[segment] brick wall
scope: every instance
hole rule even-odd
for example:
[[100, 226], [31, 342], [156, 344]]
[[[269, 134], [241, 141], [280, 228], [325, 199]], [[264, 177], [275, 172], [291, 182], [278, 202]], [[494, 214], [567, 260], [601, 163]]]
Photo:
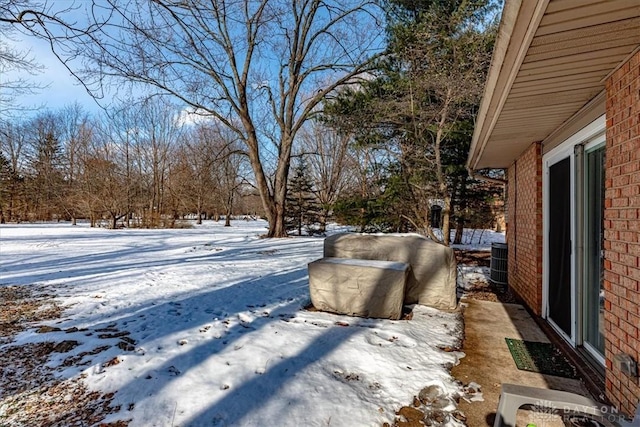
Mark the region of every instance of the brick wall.
[[640, 363], [640, 51], [611, 76], [606, 83], [607, 96], [606, 103], [607, 124], [606, 147], [605, 244], [605, 332], [606, 384], [608, 398], [624, 412], [632, 415], [640, 400], [640, 386], [638, 378], [629, 378], [614, 367], [612, 361], [615, 354], [628, 353]]
[[542, 308], [542, 175], [541, 144], [535, 142], [512, 165], [508, 171], [507, 219], [508, 269], [508, 279], [510, 288], [537, 314], [541, 316]]

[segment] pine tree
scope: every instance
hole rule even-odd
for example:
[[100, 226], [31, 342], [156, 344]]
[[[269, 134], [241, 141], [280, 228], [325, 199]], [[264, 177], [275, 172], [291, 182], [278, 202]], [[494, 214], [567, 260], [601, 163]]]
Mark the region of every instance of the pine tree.
[[4, 212], [7, 207], [11, 194], [10, 189], [11, 183], [13, 176], [10, 163], [1, 151], [0, 154], [0, 223], [4, 224], [6, 221]]
[[62, 147], [60, 142], [56, 135], [50, 130], [46, 129], [38, 129], [39, 133], [35, 142], [35, 147], [36, 153], [31, 165], [33, 172], [33, 178], [31, 182], [32, 197], [34, 197], [38, 218], [44, 220], [51, 220], [54, 214], [60, 216], [60, 198], [64, 180], [64, 176], [62, 170]]
[[318, 216], [320, 209], [317, 199], [313, 192], [313, 186], [310, 178], [307, 174], [308, 167], [304, 158], [299, 158], [295, 165], [293, 177], [289, 180], [285, 214], [287, 230], [297, 230], [298, 236], [302, 235], [303, 226], [311, 235], [315, 230], [314, 225], [318, 223]]

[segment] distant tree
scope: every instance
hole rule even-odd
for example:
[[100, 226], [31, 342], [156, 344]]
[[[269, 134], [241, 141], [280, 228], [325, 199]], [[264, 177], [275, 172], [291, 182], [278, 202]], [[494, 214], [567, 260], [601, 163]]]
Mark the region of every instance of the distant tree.
[[320, 207], [314, 194], [313, 185], [308, 175], [308, 167], [303, 157], [299, 157], [294, 167], [293, 175], [289, 183], [288, 194], [286, 208], [287, 228], [291, 230], [297, 230], [298, 236], [302, 235], [303, 228], [306, 228], [308, 232], [313, 233], [317, 224], [318, 224]]
[[120, 181], [120, 190], [127, 205], [124, 218], [128, 226], [130, 216], [134, 217], [138, 226], [149, 227], [157, 227], [161, 225], [169, 209], [169, 174], [175, 158], [175, 150], [178, 143], [182, 140], [183, 124], [180, 118], [180, 108], [164, 99], [158, 98], [146, 98], [137, 100], [131, 100], [116, 107], [102, 120], [100, 132], [101, 146], [99, 153], [104, 154], [108, 144], [112, 146], [108, 150], [108, 160], [116, 165], [124, 177]]
[[3, 196], [3, 209], [5, 220], [9, 222], [14, 221], [19, 221], [27, 216], [27, 205], [25, 181], [25, 174], [27, 143], [26, 129], [22, 125], [13, 123], [10, 121], [0, 120], [0, 151], [7, 162], [8, 173], [2, 182]]
[[143, 101], [137, 108], [137, 120], [134, 132], [134, 152], [136, 165], [144, 182], [143, 193], [146, 197], [146, 202], [143, 209], [142, 222], [145, 227], [158, 227], [161, 223], [162, 215], [165, 211], [165, 203], [167, 199], [167, 190], [168, 176], [173, 160], [172, 156], [175, 145], [180, 139], [183, 128], [179, 118], [179, 107], [159, 98], [151, 98]]
[[60, 124], [57, 116], [50, 112], [41, 114], [35, 118], [31, 124], [31, 143], [32, 153], [29, 166], [30, 170], [28, 185], [29, 196], [33, 204], [35, 219], [42, 220], [51, 220], [55, 216], [59, 219], [62, 213], [62, 197], [64, 185], [64, 163], [63, 148], [60, 138]]
[[11, 192], [10, 190], [13, 178], [13, 175], [10, 163], [1, 151], [0, 154], [0, 223], [4, 224], [6, 222], [5, 211], [7, 210], [11, 197]]
[[126, 213], [124, 220], [125, 226], [131, 226], [133, 220], [138, 227], [146, 219], [144, 215], [148, 204], [147, 188], [146, 184], [149, 180], [146, 177], [143, 163], [140, 159], [138, 143], [140, 143], [140, 122], [139, 115], [141, 110], [139, 100], [129, 99], [114, 106], [101, 116], [97, 130], [99, 143], [95, 147], [88, 159], [101, 158], [104, 151], [98, 147], [109, 140], [113, 147], [114, 152], [109, 154], [109, 160], [118, 164], [123, 174], [120, 191], [126, 200]]
[[231, 226], [231, 218], [233, 213], [235, 202], [239, 192], [243, 185], [244, 181], [241, 176], [241, 171], [244, 158], [240, 153], [237, 140], [231, 140], [224, 144], [223, 150], [220, 153], [220, 158], [215, 165], [220, 178], [219, 193], [221, 204], [224, 208], [225, 218], [225, 226]]
[[186, 147], [187, 141], [183, 141], [176, 149], [174, 155], [174, 160], [170, 169], [168, 187], [170, 195], [168, 204], [173, 213], [175, 219], [181, 216], [192, 213], [197, 215], [197, 223], [202, 224], [202, 198], [198, 198], [196, 191], [198, 182], [195, 171], [189, 157], [189, 152]]
[[390, 160], [384, 150], [377, 150], [375, 146], [356, 143], [349, 146], [348, 179], [345, 186], [333, 207], [336, 220], [340, 223], [359, 226], [360, 232], [373, 231], [384, 231], [383, 224], [387, 222], [382, 212], [381, 199], [388, 176], [388, 167]]
[[336, 202], [354, 178], [354, 158], [351, 154], [350, 147], [352, 140], [351, 134], [341, 133], [318, 120], [312, 120], [305, 125], [300, 137], [301, 147], [308, 160], [308, 167], [307, 174], [312, 181], [315, 189], [315, 195], [319, 204], [319, 232], [325, 232], [327, 222]]
[[80, 213], [79, 202], [79, 196], [77, 182], [81, 166], [81, 154], [84, 147], [91, 143], [91, 140], [94, 136], [94, 126], [91, 122], [88, 115], [78, 103], [68, 105], [60, 111], [59, 115], [60, 127], [60, 137], [62, 141], [63, 157], [64, 159], [63, 164], [64, 184], [61, 196], [61, 206], [66, 216], [71, 220], [74, 226], [77, 222], [77, 218]]
[[126, 177], [123, 166], [119, 161], [118, 148], [103, 134], [94, 140], [82, 155], [82, 167], [77, 181], [79, 189], [81, 204], [90, 217], [92, 227], [105, 215], [109, 218], [109, 228], [118, 228], [118, 222], [129, 215], [129, 202], [126, 191], [121, 190], [126, 186]]

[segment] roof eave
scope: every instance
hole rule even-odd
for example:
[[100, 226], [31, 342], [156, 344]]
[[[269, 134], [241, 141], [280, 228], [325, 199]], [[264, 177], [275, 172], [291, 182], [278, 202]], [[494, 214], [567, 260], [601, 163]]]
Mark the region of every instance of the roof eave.
[[[482, 101], [477, 118], [466, 167], [471, 170], [481, 169], [487, 166], [478, 166], [496, 121], [500, 114], [512, 85], [524, 60], [525, 56], [548, 4], [549, 0], [539, 0], [531, 1], [516, 0], [505, 2], [503, 11]], [[491, 165], [496, 168], [504, 168], [510, 165]]]

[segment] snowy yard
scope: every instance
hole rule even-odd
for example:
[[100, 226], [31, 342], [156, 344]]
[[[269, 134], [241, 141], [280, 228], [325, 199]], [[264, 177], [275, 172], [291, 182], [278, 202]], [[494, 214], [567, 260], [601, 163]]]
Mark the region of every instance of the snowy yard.
[[[69, 344], [50, 353], [48, 364], [58, 379], [80, 379], [90, 390], [109, 395], [112, 409], [102, 422], [129, 421], [129, 426], [372, 426], [395, 422], [395, 411], [408, 404], [427, 386], [439, 386], [441, 400], [452, 403], [462, 391], [448, 371], [464, 354], [455, 350], [460, 344], [462, 325], [459, 314], [416, 306], [411, 320], [392, 321], [354, 318], [304, 310], [309, 301], [307, 263], [322, 256], [322, 238], [259, 239], [267, 224], [261, 221], [235, 221], [229, 229], [214, 221], [188, 229], [158, 230], [121, 230], [93, 229], [84, 224], [73, 227], [67, 223], [0, 225], [0, 286], [29, 285], [37, 295], [50, 293], [64, 310], [60, 319], [34, 323], [7, 342], [0, 337], [0, 352], [21, 345], [49, 342]], [[0, 385], [0, 425], [20, 425], [20, 414], [12, 410], [20, 399], [31, 398], [26, 391], [6, 389], [6, 371]], [[487, 273], [477, 268], [459, 268], [463, 284]], [[451, 416], [444, 424], [461, 425]]]

